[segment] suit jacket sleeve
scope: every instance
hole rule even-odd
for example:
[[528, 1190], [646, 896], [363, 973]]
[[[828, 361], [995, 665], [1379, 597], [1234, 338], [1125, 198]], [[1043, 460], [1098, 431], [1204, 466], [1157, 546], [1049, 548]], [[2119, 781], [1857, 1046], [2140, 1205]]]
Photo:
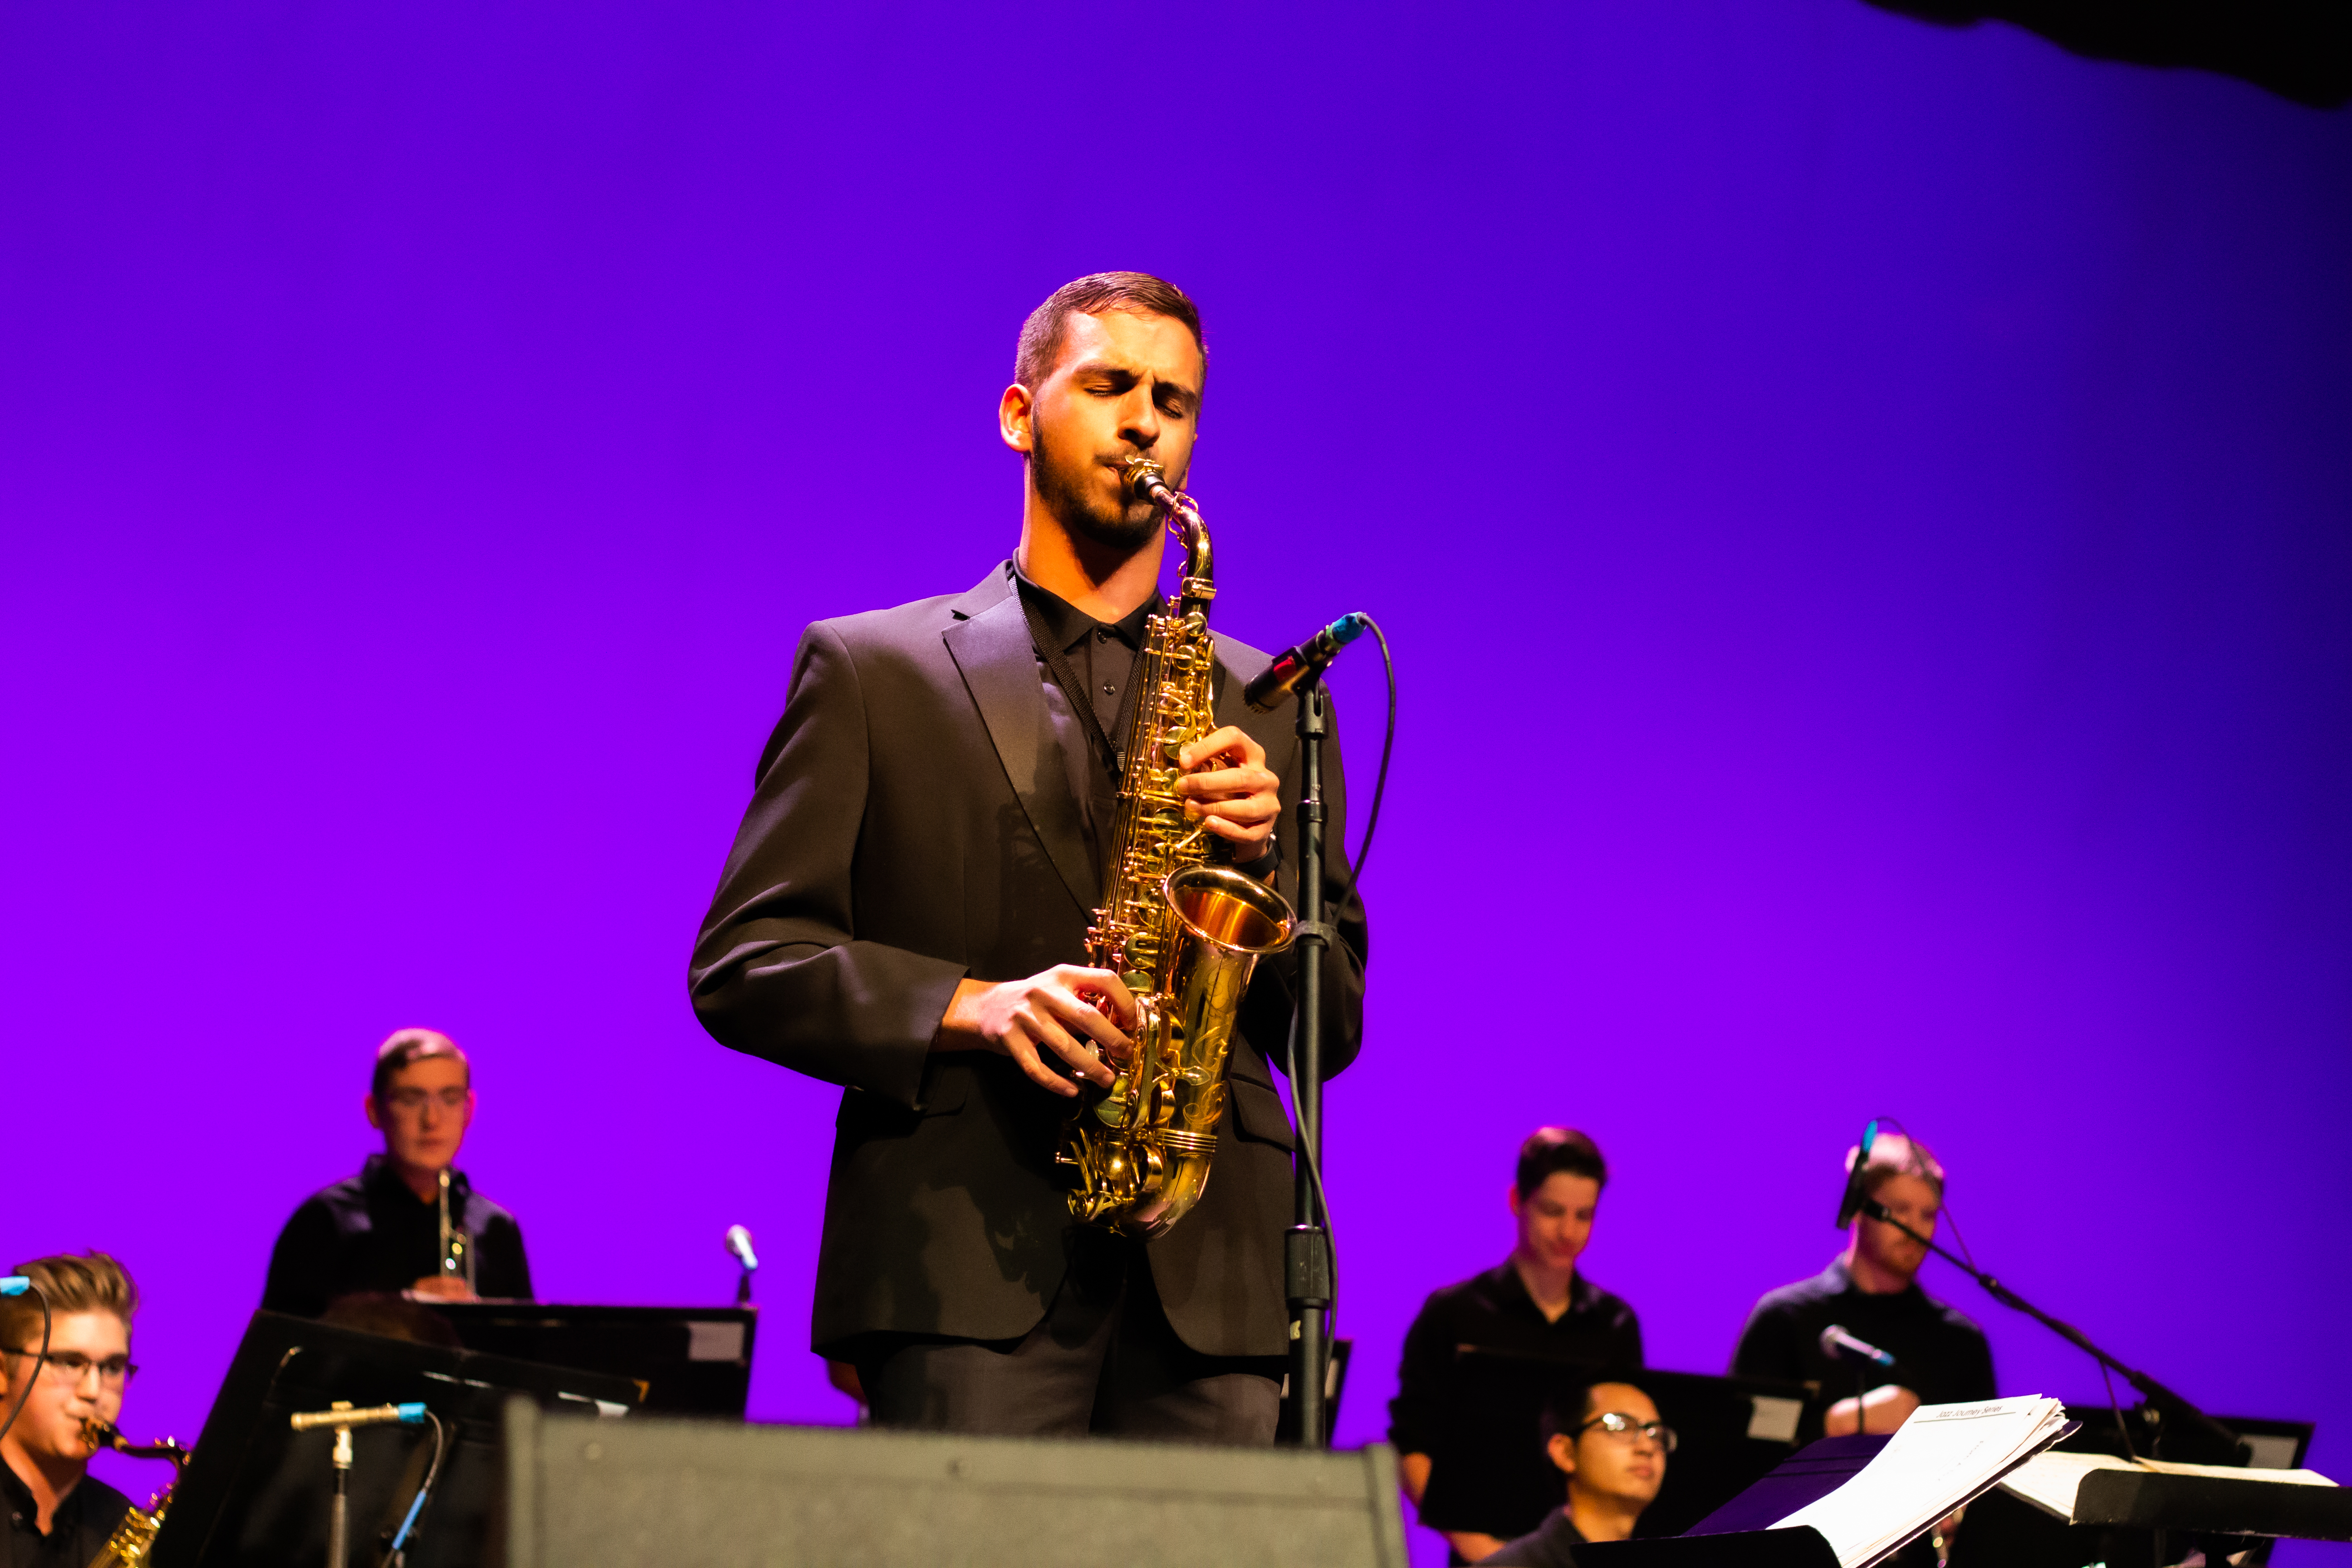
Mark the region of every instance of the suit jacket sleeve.
[[828, 1082], [854, 1087], [912, 1108], [918, 1101], [931, 1042], [966, 965], [856, 937], [853, 879], [866, 798], [869, 757], [867, 720], [854, 658], [836, 631], [818, 622], [802, 638], [784, 712], [762, 758], [757, 789], [732, 849], [692, 958], [690, 993], [698, 1018], [719, 1042]]

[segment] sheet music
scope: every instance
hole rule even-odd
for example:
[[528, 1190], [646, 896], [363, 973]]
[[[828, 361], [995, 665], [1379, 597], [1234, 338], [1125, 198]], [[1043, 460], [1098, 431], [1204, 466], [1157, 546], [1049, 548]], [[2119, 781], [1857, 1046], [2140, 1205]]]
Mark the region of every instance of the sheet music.
[[2135, 1462], [2107, 1455], [2051, 1451], [2036, 1455], [2001, 1479], [2002, 1488], [2060, 1519], [2073, 1521], [2074, 1502], [2084, 1477], [2098, 1469], [2137, 1470], [2165, 1474], [2270, 1483], [2334, 1486], [2331, 1479], [2309, 1469], [2256, 1469], [2147, 1460]]
[[2066, 1424], [2063, 1403], [2036, 1394], [1983, 1403], [1927, 1406], [1916, 1410], [1876, 1457], [1835, 1491], [1779, 1521], [1775, 1528], [1811, 1527], [1826, 1538], [1842, 1568], [1862, 1568], [1948, 1513], [2056, 1435]]

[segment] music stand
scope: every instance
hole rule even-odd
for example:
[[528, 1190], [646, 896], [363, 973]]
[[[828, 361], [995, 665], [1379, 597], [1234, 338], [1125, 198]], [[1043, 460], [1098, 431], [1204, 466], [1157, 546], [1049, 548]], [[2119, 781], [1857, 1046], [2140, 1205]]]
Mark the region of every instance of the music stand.
[[642, 1407], [647, 1412], [743, 1418], [748, 1401], [758, 1309], [750, 1305], [704, 1308], [550, 1304], [516, 1300], [432, 1303], [470, 1350], [530, 1362], [584, 1368], [635, 1379], [646, 1386]]
[[[500, 1447], [504, 1405], [518, 1393], [550, 1407], [616, 1415], [635, 1407], [640, 1394], [634, 1382], [607, 1374], [546, 1366], [373, 1334], [275, 1313], [256, 1312], [208, 1415], [149, 1558], [152, 1568], [315, 1568], [328, 1551], [330, 1431], [293, 1433], [288, 1417], [343, 1399], [360, 1406], [422, 1401], [446, 1426], [450, 1447], [432, 1500], [404, 1556], [409, 1568], [455, 1568], [481, 1562], [501, 1485]], [[413, 1500], [434, 1444], [428, 1430], [386, 1426], [356, 1430], [350, 1499], [356, 1561], [374, 1562]]]

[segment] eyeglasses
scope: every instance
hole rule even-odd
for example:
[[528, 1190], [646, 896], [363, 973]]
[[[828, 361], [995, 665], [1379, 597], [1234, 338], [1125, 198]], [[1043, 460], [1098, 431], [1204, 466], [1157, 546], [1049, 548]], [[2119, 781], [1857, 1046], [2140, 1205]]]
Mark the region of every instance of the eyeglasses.
[[125, 1355], [116, 1355], [100, 1362], [78, 1352], [52, 1351], [44, 1357], [36, 1349], [25, 1348], [6, 1351], [5, 1354], [46, 1361], [48, 1375], [55, 1381], [68, 1386], [78, 1386], [88, 1373], [96, 1370], [102, 1386], [121, 1387], [139, 1368]]
[[394, 1109], [410, 1114], [418, 1113], [429, 1100], [443, 1111], [454, 1114], [463, 1110], [470, 1092], [468, 1089], [452, 1087], [435, 1091], [411, 1087], [391, 1090], [383, 1099]]
[[1584, 1423], [1579, 1429], [1580, 1433], [1596, 1428], [1622, 1443], [1632, 1443], [1637, 1436], [1647, 1436], [1665, 1453], [1671, 1454], [1675, 1450], [1677, 1439], [1674, 1430], [1660, 1421], [1641, 1422], [1630, 1415], [1615, 1411], [1598, 1415]]

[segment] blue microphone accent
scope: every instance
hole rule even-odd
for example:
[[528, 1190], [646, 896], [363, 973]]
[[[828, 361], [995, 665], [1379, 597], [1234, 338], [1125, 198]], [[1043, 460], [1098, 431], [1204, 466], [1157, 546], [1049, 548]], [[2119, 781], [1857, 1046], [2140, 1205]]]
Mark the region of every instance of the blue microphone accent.
[[1878, 1119], [1873, 1119], [1866, 1125], [1861, 1140], [1857, 1164], [1866, 1163], [1877, 1136], [1880, 1124]]
[[1357, 639], [1367, 628], [1369, 623], [1364, 616], [1359, 613], [1350, 612], [1334, 622], [1327, 628], [1327, 633], [1339, 646], [1344, 646]]
[[17, 1275], [0, 1277], [0, 1296], [13, 1296], [24, 1294], [31, 1288], [31, 1282], [28, 1277]]
[[426, 1405], [422, 1402], [401, 1403], [395, 1406], [399, 1422], [404, 1425], [421, 1425], [425, 1418]]

